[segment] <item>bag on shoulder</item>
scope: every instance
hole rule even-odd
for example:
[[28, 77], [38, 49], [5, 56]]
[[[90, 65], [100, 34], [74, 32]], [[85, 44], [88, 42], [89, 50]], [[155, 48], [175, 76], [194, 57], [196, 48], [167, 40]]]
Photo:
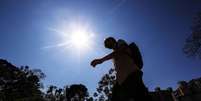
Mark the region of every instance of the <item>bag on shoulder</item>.
[[137, 45], [133, 42], [130, 44], [129, 43], [129, 47], [131, 50], [132, 51], [131, 56], [133, 59], [135, 63], [139, 68], [140, 69], [144, 68], [143, 67], [143, 62], [141, 53]]

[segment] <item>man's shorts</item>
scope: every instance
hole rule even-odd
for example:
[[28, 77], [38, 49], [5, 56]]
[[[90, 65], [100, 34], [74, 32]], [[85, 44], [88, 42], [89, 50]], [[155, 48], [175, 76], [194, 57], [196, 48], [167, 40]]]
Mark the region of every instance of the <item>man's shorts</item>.
[[148, 97], [148, 91], [143, 82], [142, 78], [143, 72], [139, 70], [140, 71], [136, 71], [130, 74], [127, 78], [122, 84], [123, 85], [119, 85], [118, 83], [114, 85], [112, 92], [113, 93], [112, 96], [112, 101], [126, 101], [126, 99], [134, 99], [136, 101], [146, 101], [145, 99], [149, 98]]

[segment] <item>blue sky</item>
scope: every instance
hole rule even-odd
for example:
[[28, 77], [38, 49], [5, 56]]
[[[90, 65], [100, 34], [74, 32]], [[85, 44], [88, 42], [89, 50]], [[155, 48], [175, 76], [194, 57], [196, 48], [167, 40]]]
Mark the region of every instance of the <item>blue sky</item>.
[[[164, 89], [171, 86], [175, 88], [178, 80], [188, 80], [199, 77], [201, 76], [201, 60], [186, 57], [182, 50], [186, 38], [190, 35], [191, 31], [190, 27], [192, 23], [192, 20], [196, 13], [201, 10], [201, 2], [197, 0], [149, 0], [56, 0], [0, 0], [0, 58], [6, 59], [17, 66], [26, 65], [30, 66], [32, 68], [40, 68], [47, 76], [43, 81], [45, 86], [52, 84], [62, 87], [67, 84], [81, 83], [86, 85], [91, 93], [96, 90], [97, 83], [100, 79], [112, 66], [111, 60], [103, 64], [99, 65], [94, 70], [90, 65], [90, 61], [95, 58], [100, 57], [111, 52], [111, 51], [104, 48], [103, 43], [104, 38], [111, 36], [124, 39], [128, 42], [132, 42], [135, 41], [139, 46], [142, 52], [144, 60], [144, 79], [145, 83], [149, 88], [151, 90], [158, 86]], [[63, 24], [69, 23], [74, 20], [87, 23], [94, 32], [95, 36], [92, 42], [94, 44], [91, 50], [85, 52], [82, 56], [78, 56], [74, 49], [68, 49], [61, 47], [43, 48], [50, 45], [58, 44], [61, 40], [61, 36], [56, 32], [49, 29], [54, 28], [59, 30]]]

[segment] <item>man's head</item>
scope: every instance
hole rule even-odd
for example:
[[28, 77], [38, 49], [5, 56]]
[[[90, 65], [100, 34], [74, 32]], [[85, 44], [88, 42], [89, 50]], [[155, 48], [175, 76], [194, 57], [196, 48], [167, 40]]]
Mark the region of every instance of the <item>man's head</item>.
[[115, 39], [113, 37], [109, 37], [105, 39], [104, 43], [105, 47], [111, 49], [115, 49], [117, 43]]

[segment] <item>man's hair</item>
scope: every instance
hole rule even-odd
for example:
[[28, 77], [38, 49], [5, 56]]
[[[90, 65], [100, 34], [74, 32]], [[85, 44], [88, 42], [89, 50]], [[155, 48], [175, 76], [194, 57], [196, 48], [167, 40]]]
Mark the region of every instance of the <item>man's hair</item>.
[[117, 43], [115, 39], [113, 37], [109, 37], [105, 39], [104, 44], [106, 48], [113, 49], [116, 47], [116, 43]]

